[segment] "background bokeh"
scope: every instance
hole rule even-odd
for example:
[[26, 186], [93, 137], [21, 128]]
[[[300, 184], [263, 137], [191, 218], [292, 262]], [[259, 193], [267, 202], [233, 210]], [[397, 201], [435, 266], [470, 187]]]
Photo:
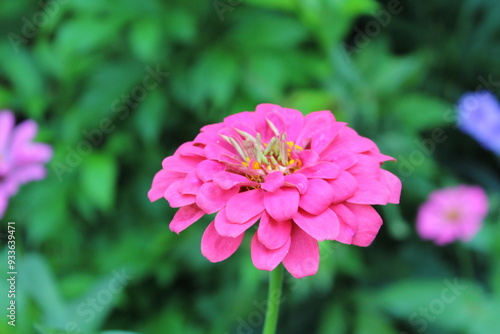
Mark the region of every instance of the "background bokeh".
[[[496, 0], [379, 1], [369, 0], [225, 0], [201, 1], [61, 0], [37, 1], [20, 0], [0, 2], [0, 108], [13, 110], [19, 122], [30, 117], [39, 123], [38, 141], [49, 143], [56, 149], [45, 180], [23, 186], [12, 200], [0, 227], [2, 246], [0, 268], [7, 272], [7, 220], [16, 222], [18, 268], [16, 328], [7, 325], [7, 280], [0, 280], [0, 333], [175, 333], [192, 334], [261, 333], [269, 273], [254, 269], [249, 254], [249, 240], [228, 260], [213, 265], [200, 255], [200, 239], [209, 218], [197, 223], [179, 235], [170, 232], [167, 225], [175, 211], [164, 201], [149, 203], [146, 194], [161, 163], [180, 143], [193, 139], [202, 125], [221, 121], [226, 115], [255, 108], [258, 103], [270, 102], [307, 112], [328, 109], [363, 135], [372, 138], [384, 153], [399, 159], [384, 165], [404, 182], [401, 204], [378, 208], [386, 224], [368, 249], [323, 241], [319, 274], [299, 280], [286, 276], [278, 333], [365, 334], [442, 333], [498, 333], [498, 311], [500, 307], [500, 159], [456, 128], [455, 103], [466, 91], [487, 90], [500, 97], [500, 3]], [[438, 247], [419, 238], [414, 229], [417, 209], [434, 189], [462, 183], [479, 184], [487, 190], [491, 209], [481, 232], [469, 243]]]

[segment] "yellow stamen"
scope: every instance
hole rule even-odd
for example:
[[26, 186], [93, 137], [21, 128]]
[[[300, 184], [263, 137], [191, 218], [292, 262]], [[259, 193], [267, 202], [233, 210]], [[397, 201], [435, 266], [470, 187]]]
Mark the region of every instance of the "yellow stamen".
[[258, 168], [259, 170], [261, 166], [260, 165], [257, 161], [254, 161], [252, 164], [252, 169], [257, 170]]

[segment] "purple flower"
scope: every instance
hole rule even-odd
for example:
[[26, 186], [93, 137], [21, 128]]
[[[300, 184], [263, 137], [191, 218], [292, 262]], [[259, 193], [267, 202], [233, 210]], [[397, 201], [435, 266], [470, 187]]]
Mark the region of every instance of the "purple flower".
[[464, 94], [460, 100], [458, 106], [458, 126], [460, 130], [468, 134], [474, 138], [484, 147], [500, 155], [500, 104], [493, 94], [487, 91]]
[[0, 111], [0, 218], [2, 218], [7, 207], [8, 199], [17, 193], [20, 185], [33, 181], [43, 179], [47, 173], [44, 164], [50, 160], [53, 154], [52, 149], [49, 145], [40, 143], [33, 143], [32, 141], [37, 132], [37, 124], [31, 120], [26, 120], [15, 127], [15, 118], [11, 111]]

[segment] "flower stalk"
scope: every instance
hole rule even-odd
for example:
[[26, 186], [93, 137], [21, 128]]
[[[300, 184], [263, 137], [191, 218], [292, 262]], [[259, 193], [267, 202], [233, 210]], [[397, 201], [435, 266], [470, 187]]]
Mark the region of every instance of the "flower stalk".
[[263, 332], [263, 334], [275, 334], [276, 332], [277, 324], [279, 316], [279, 308], [281, 301], [282, 290], [283, 272], [283, 268], [280, 264], [276, 269], [270, 272], [268, 299], [266, 315]]

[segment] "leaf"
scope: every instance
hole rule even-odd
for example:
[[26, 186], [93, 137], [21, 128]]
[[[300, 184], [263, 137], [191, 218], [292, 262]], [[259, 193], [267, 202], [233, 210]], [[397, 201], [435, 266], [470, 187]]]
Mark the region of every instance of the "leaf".
[[162, 40], [161, 27], [155, 19], [148, 18], [136, 22], [131, 29], [129, 37], [133, 53], [134, 53], [136, 57], [145, 62], [157, 62], [161, 55], [160, 51], [162, 44]]
[[450, 121], [449, 119], [450, 113], [454, 116], [454, 107], [437, 98], [416, 93], [411, 94], [406, 94], [399, 97], [392, 104], [391, 109], [398, 117], [402, 123], [402, 127], [406, 129], [410, 129], [417, 132], [425, 129], [447, 125]]
[[116, 161], [109, 155], [101, 153], [95, 153], [85, 157], [84, 157], [81, 174], [81, 182], [82, 190], [86, 193], [88, 200], [94, 203], [94, 205], [101, 209], [106, 211], [110, 210], [114, 203], [117, 172], [117, 168]]
[[43, 323], [50, 327], [58, 327], [63, 328], [68, 315], [68, 310], [60, 294], [57, 283], [45, 259], [41, 255], [35, 254], [31, 254], [23, 257], [20, 262], [19, 271], [20, 272], [19, 279], [20, 289], [25, 289], [30, 297], [37, 303], [42, 313], [44, 319]]

